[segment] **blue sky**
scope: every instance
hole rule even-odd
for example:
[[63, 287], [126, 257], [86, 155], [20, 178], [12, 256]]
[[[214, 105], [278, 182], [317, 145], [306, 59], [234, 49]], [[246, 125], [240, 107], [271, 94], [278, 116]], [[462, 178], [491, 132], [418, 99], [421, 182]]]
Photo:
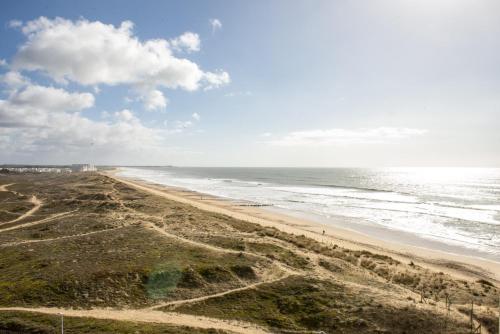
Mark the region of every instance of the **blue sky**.
[[[91, 162], [99, 164], [160, 164], [226, 166], [499, 166], [500, 66], [499, 60], [500, 6], [496, 1], [448, 0], [425, 1], [251, 1], [2, 1], [0, 58], [6, 61], [1, 68], [2, 88], [0, 107], [0, 163], [56, 163]], [[106, 30], [118, 43], [93, 48], [101, 30]], [[144, 46], [151, 40], [164, 40], [168, 45], [157, 55], [155, 50], [144, 51]], [[183, 72], [172, 64], [185, 59], [198, 69], [194, 72]], [[176, 44], [187, 31], [197, 36], [193, 44]], [[120, 57], [135, 47], [139, 50], [120, 68]], [[181, 72], [191, 86], [183, 87], [177, 76]], [[133, 28], [119, 30], [124, 21], [133, 21]], [[153, 63], [141, 62], [151, 54], [158, 56]], [[128, 36], [130, 47], [119, 44], [123, 35]], [[13, 82], [13, 73], [24, 78], [23, 84]], [[94, 36], [84, 33], [83, 27], [95, 28]], [[209, 22], [216, 18], [222, 26], [214, 28]], [[55, 37], [54, 31], [63, 32], [67, 40]], [[169, 70], [159, 74], [150, 74], [163, 66]], [[163, 51], [172, 56], [162, 59]], [[152, 96], [163, 96], [153, 102]]]

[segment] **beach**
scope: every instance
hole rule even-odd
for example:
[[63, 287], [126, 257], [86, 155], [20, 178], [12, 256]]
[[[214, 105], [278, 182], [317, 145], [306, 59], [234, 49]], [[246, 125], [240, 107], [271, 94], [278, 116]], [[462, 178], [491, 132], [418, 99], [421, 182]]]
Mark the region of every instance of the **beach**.
[[133, 179], [121, 176], [118, 169], [106, 172], [105, 174], [137, 188], [172, 200], [191, 205], [202, 210], [223, 214], [238, 219], [266, 226], [274, 227], [282, 231], [296, 235], [303, 235], [329, 245], [335, 244], [344, 247], [357, 250], [368, 250], [387, 255], [408, 263], [412, 262], [436, 271], [446, 272], [456, 277], [466, 279], [475, 279], [483, 277], [500, 282], [500, 263], [495, 261], [422, 247], [411, 246], [400, 243], [383, 241], [369, 235], [346, 229], [340, 228], [306, 219], [300, 219], [281, 212], [273, 211], [259, 207], [228, 200], [211, 195], [196, 192], [176, 187], [154, 184], [137, 178]]

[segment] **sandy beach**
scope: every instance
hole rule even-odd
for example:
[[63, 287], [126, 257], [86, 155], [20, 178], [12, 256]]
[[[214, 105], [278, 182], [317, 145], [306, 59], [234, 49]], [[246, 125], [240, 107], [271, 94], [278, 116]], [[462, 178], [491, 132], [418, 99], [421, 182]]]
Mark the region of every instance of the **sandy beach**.
[[372, 237], [358, 232], [323, 224], [307, 219], [301, 219], [279, 212], [275, 212], [267, 209], [216, 197], [211, 195], [203, 194], [184, 189], [151, 183], [138, 179], [127, 178], [119, 175], [119, 169], [102, 173], [136, 188], [176, 201], [191, 205], [202, 210], [223, 214], [241, 220], [259, 224], [263, 226], [270, 226], [295, 235], [303, 235], [329, 245], [334, 244], [355, 250], [367, 250], [390, 256], [403, 262], [412, 263], [437, 271], [448, 273], [458, 278], [467, 279], [486, 278], [500, 283], [500, 263], [475, 257], [471, 257], [422, 247], [418, 247], [384, 241]]

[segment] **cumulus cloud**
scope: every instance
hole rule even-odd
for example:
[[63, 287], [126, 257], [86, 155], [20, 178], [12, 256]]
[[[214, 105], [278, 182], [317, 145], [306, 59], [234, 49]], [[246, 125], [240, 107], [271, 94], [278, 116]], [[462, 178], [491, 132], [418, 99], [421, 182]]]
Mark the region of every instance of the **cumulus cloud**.
[[170, 41], [173, 48], [177, 51], [196, 52], [200, 50], [200, 43], [201, 45], [200, 39], [198, 34], [190, 32], [186, 32], [180, 36], [176, 38], [175, 38]]
[[4, 59], [0, 58], [0, 67], [7, 66], [7, 61]]
[[125, 109], [120, 111], [119, 111], [114, 114], [117, 119], [123, 121], [128, 122], [133, 121], [135, 122], [139, 120], [134, 116], [133, 112], [127, 109]]
[[82, 19], [73, 21], [61, 18], [51, 19], [42, 17], [28, 22], [13, 22], [9, 25], [18, 29], [26, 36], [27, 42], [22, 43], [9, 65], [5, 60], [0, 63], [9, 69], [0, 76], [0, 85], [3, 90], [0, 96], [0, 154], [3, 159], [22, 156], [27, 157], [50, 156], [59, 152], [58, 157], [79, 157], [89, 153], [90, 146], [93, 152], [101, 152], [99, 156], [108, 158], [120, 152], [122, 157], [130, 156], [128, 152], [134, 151], [136, 156], [142, 155], [160, 157], [169, 150], [166, 144], [168, 134], [181, 132], [193, 126], [193, 122], [201, 120], [198, 113], [191, 114], [191, 120], [174, 122], [172, 129], [149, 127], [143, 124], [140, 118], [129, 109], [112, 112], [102, 112], [98, 121], [84, 114], [85, 110], [94, 107], [95, 99], [93, 93], [72, 91], [47, 85], [43, 86], [36, 83], [35, 76], [27, 77], [27, 72], [36, 71], [49, 77], [58, 84], [76, 83], [68, 87], [86, 88], [98, 95], [101, 85], [128, 85], [136, 101], [141, 101], [147, 110], [165, 109], [169, 102], [162, 90], [169, 89], [181, 89], [189, 91], [215, 88], [230, 82], [229, 74], [223, 71], [205, 72], [194, 62], [174, 55], [174, 52], [194, 52], [200, 49], [199, 35], [189, 32], [173, 39], [156, 39], [141, 41], [133, 34], [133, 22], [126, 21], [117, 26]]
[[212, 33], [216, 33], [214, 32], [222, 28], [222, 24], [220, 20], [215, 18], [209, 20], [209, 23], [212, 29]]
[[10, 89], [17, 89], [27, 85], [30, 84], [30, 80], [24, 76], [20, 73], [15, 71], [10, 71], [2, 75], [0, 75], [0, 83], [5, 86], [6, 86]]
[[323, 146], [336, 145], [361, 144], [376, 144], [387, 143], [402, 139], [425, 134], [427, 130], [422, 129], [383, 127], [377, 128], [351, 130], [338, 128], [322, 130], [323, 129], [292, 132], [280, 138], [268, 142], [269, 144], [281, 146], [306, 146], [319, 145]]
[[73, 21], [61, 18], [50, 19], [42, 17], [21, 25], [21, 29], [28, 41], [21, 45], [11, 64], [14, 70], [40, 71], [58, 82], [72, 81], [84, 85], [93, 85], [105, 84], [109, 85], [126, 84], [136, 87], [152, 87], [156, 100], [160, 107], [167, 102], [164, 98], [162, 103], [154, 87], [161, 87], [193, 91], [203, 86], [208, 90], [229, 83], [229, 74], [223, 71], [213, 72], [205, 72], [195, 63], [187, 59], [174, 56], [172, 50], [198, 51], [200, 47], [199, 35], [189, 32], [169, 41], [165, 39], [140, 40], [133, 34], [133, 22], [125, 21], [118, 27], [97, 21], [90, 21], [83, 19]]
[[80, 111], [92, 107], [94, 103], [94, 96], [89, 93], [71, 93], [59, 88], [47, 87], [36, 85], [30, 85], [21, 90], [16, 91], [4, 100], [0, 100], [0, 147], [4, 155], [37, 154], [44, 152], [87, 152], [90, 146], [110, 152], [117, 150], [146, 150], [157, 147], [163, 138], [163, 133], [159, 130], [145, 127], [135, 115], [129, 110], [116, 111], [110, 121], [96, 121], [83, 116]]
[[141, 96], [141, 100], [143, 100], [146, 109], [149, 110], [161, 110], [165, 109], [168, 103], [168, 100], [161, 91], [157, 90], [153, 90], [148, 92]]
[[0, 100], [0, 127], [47, 127], [52, 126], [51, 121], [56, 114], [60, 113], [79, 111], [90, 107], [94, 105], [94, 96], [89, 93], [70, 93], [62, 89], [47, 87], [36, 85], [30, 85], [20, 90], [12, 91], [7, 100]]
[[116, 150], [128, 150], [141, 149], [146, 151], [157, 144], [160, 134], [156, 130], [145, 127], [135, 118], [129, 119], [126, 114], [119, 114], [114, 122], [98, 122], [84, 117], [78, 113], [73, 114], [63, 113], [50, 116], [50, 125], [46, 127], [28, 128], [21, 130], [13, 128], [10, 134], [13, 138], [17, 138], [15, 144], [10, 149], [14, 148], [18, 151], [32, 152], [36, 153], [54, 149], [65, 152], [69, 151], [84, 152], [88, 150], [91, 145], [98, 149], [103, 149], [111, 151]]
[[229, 83], [230, 81], [230, 77], [228, 73], [224, 71], [220, 70], [216, 72], [206, 72], [204, 75], [204, 79], [206, 82], [205, 90], [208, 90], [220, 87]]
[[34, 107], [39, 108], [53, 112], [70, 111], [76, 111], [91, 107], [94, 103], [94, 98], [92, 94], [88, 93], [69, 93], [63, 89], [34, 85], [32, 85], [11, 96], [9, 103], [23, 107]]

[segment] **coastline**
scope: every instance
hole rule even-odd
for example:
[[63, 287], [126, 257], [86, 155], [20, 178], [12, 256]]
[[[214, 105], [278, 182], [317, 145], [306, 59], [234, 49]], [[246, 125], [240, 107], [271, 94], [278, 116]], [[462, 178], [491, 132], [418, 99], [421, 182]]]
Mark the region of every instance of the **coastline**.
[[311, 219], [293, 217], [281, 211], [264, 209], [259, 207], [242, 204], [235, 201], [222, 199], [214, 196], [176, 187], [151, 183], [144, 180], [129, 178], [117, 175], [118, 169], [103, 171], [101, 174], [111, 177], [138, 189], [179, 202], [191, 205], [199, 209], [226, 215], [241, 220], [259, 224], [263, 226], [273, 227], [288, 233], [305, 236], [327, 244], [334, 244], [355, 250], [366, 250], [390, 256], [402, 262], [408, 263], [412, 262], [435, 271], [448, 273], [458, 278], [473, 280], [484, 278], [500, 282], [500, 263], [491, 260], [432, 249], [382, 240], [360, 232], [320, 223]]

